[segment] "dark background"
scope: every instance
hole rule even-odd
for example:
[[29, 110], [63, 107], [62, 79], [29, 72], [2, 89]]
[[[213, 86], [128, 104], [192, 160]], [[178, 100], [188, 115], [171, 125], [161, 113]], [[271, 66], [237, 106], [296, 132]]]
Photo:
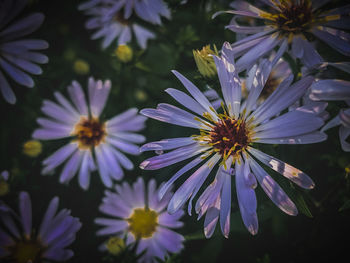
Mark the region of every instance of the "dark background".
[[[126, 64], [120, 62], [113, 54], [116, 45], [101, 51], [101, 40], [89, 40], [93, 32], [85, 29], [84, 24], [88, 18], [76, 9], [81, 0], [33, 0], [21, 15], [36, 11], [43, 12], [46, 17], [43, 25], [32, 37], [49, 41], [50, 47], [43, 52], [49, 57], [50, 62], [42, 67], [44, 71], [42, 75], [33, 77], [36, 85], [33, 89], [15, 86], [14, 91], [17, 97], [17, 104], [13, 106], [0, 100], [1, 123], [0, 138], [0, 170], [8, 170], [11, 174], [9, 194], [1, 198], [17, 210], [19, 191], [29, 191], [33, 202], [34, 226], [38, 227], [49, 202], [55, 196], [60, 196], [60, 207], [72, 209], [72, 215], [79, 217], [83, 224], [72, 247], [76, 255], [68, 262], [101, 262], [109, 259], [96, 248], [106, 239], [95, 235], [98, 228], [93, 222], [96, 217], [103, 216], [98, 210], [105, 189], [97, 173], [93, 173], [89, 190], [85, 191], [80, 188], [75, 177], [68, 185], [59, 184], [58, 177], [61, 167], [51, 176], [40, 175], [42, 161], [67, 141], [63, 140], [43, 142], [43, 152], [35, 159], [22, 154], [22, 144], [31, 138], [31, 134], [38, 126], [35, 121], [37, 117], [42, 116], [40, 109], [43, 99], [53, 99], [53, 92], [58, 90], [67, 95], [66, 88], [72, 80], [78, 80], [85, 88], [89, 75], [102, 80], [111, 79], [113, 87], [102, 117], [108, 119], [130, 107], [154, 107], [161, 102], [175, 103], [163, 90], [171, 87], [184, 90], [180, 83], [171, 73], [171, 69], [178, 70], [204, 90], [206, 84], [219, 91], [218, 79], [205, 79], [198, 73], [192, 54], [192, 49], [199, 49], [208, 44], [215, 44], [220, 49], [224, 41], [234, 42], [236, 34], [223, 28], [230, 22], [231, 15], [225, 14], [211, 20], [211, 15], [216, 11], [229, 9], [230, 1], [190, 0], [183, 6], [180, 0], [166, 1], [172, 10], [172, 19], [168, 22], [165, 18], [161, 27], [143, 24], [157, 34], [157, 39], [150, 41], [147, 50], [143, 51], [133, 41], [130, 45], [134, 52], [134, 59]], [[293, 185], [276, 173], [267, 171], [273, 176], [296, 203], [300, 213], [295, 217], [290, 217], [275, 207], [258, 186], [257, 193], [258, 203], [259, 233], [253, 237], [244, 227], [240, 217], [233, 184], [231, 231], [229, 239], [225, 239], [217, 228], [211, 240], [203, 237], [203, 219], [197, 221], [195, 215], [182, 217], [186, 225], [178, 231], [186, 237], [185, 248], [179, 255], [173, 255], [168, 262], [249, 262], [274, 263], [346, 261], [347, 249], [349, 249], [350, 196], [349, 192], [350, 182], [344, 168], [350, 164], [350, 155], [341, 150], [337, 127], [327, 131], [329, 137], [327, 141], [313, 145], [258, 146], [263, 150], [306, 172], [317, 184], [313, 190], [307, 191]], [[181, 166], [182, 162], [157, 171], [144, 171], [138, 168], [138, 164], [154, 153], [146, 153], [136, 157], [129, 156], [136, 168], [130, 172], [125, 171], [124, 180], [132, 183], [140, 175], [147, 181], [154, 177], [158, 183], [168, 180]], [[148, 120], [146, 129], [142, 132], [150, 141], [193, 134], [190, 129], [181, 128], [152, 120]], [[346, 59], [326, 46], [319, 45], [320, 54], [332, 61], [342, 61]], [[82, 59], [90, 65], [90, 72], [84, 75], [78, 74], [72, 69], [76, 59]], [[331, 102], [327, 109], [333, 117], [346, 104]], [[324, 8], [338, 6], [346, 2], [335, 1]], [[299, 70], [295, 64], [291, 64], [295, 72]]]

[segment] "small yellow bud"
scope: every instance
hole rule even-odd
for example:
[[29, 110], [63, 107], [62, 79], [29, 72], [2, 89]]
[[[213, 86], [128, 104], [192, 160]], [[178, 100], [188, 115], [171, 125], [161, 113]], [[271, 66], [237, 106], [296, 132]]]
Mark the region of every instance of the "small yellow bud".
[[132, 60], [133, 54], [133, 50], [127, 45], [119, 45], [117, 49], [115, 50], [115, 54], [119, 60], [125, 63], [126, 63]]
[[29, 140], [23, 144], [23, 153], [28, 156], [31, 157], [37, 157], [42, 151], [42, 143], [41, 145], [40, 141], [34, 140]]
[[90, 66], [89, 65], [86, 61], [81, 59], [76, 59], [78, 60], [75, 60], [73, 67], [74, 71], [78, 74], [83, 75], [88, 74], [90, 70]]
[[109, 238], [106, 245], [108, 252], [114, 255], [117, 255], [125, 249], [125, 243], [123, 239], [116, 236]]
[[5, 181], [0, 179], [0, 196], [2, 196], [6, 195], [9, 191], [9, 184]]
[[139, 89], [135, 91], [135, 96], [136, 100], [140, 101], [141, 102], [142, 102], [146, 101], [148, 97], [147, 93], [142, 90], [139, 90]]
[[196, 64], [199, 71], [204, 77], [212, 77], [216, 75], [217, 73], [216, 66], [213, 58], [212, 55], [218, 55], [218, 52], [216, 47], [214, 44], [214, 51], [210, 48], [210, 44], [202, 48], [202, 50], [193, 50], [193, 53]]

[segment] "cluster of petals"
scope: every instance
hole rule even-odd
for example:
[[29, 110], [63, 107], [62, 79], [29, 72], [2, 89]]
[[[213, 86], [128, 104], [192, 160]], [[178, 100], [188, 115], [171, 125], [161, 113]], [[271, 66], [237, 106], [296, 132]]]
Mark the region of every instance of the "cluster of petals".
[[[71, 258], [75, 253], [71, 250], [66, 248], [74, 242], [77, 233], [81, 226], [80, 220], [70, 215], [70, 211], [64, 208], [58, 212], [59, 198], [55, 197], [52, 199], [46, 211], [39, 228], [32, 228], [32, 205], [29, 194], [26, 192], [19, 193], [19, 215], [13, 210], [5, 204], [0, 204], [0, 258], [6, 262], [28, 262], [37, 262], [33, 260], [48, 261], [65, 261]], [[35, 258], [26, 258], [31, 256]]]
[[[17, 18], [28, 2], [27, 0], [4, 0], [0, 2], [0, 91], [5, 100], [9, 103], [14, 104], [16, 101], [16, 97], [11, 87], [19, 84], [30, 88], [34, 87], [34, 82], [29, 74], [38, 75], [42, 73], [42, 69], [37, 64], [48, 63], [48, 57], [38, 52], [38, 50], [42, 50], [48, 48], [48, 44], [45, 40], [31, 39], [26, 39], [25, 37], [38, 29], [43, 22], [45, 16], [41, 13], [34, 13], [17, 19]], [[17, 84], [12, 85], [12, 81]]]
[[[344, 31], [349, 29], [349, 12], [350, 6], [347, 5], [323, 12], [321, 8], [331, 0], [322, 1], [316, 0], [302, 0], [298, 1], [290, 0], [285, 1], [279, 0], [266, 0], [268, 1], [256, 0], [263, 6], [268, 7], [263, 10], [245, 1], [238, 0], [231, 3], [232, 10], [225, 12], [236, 15], [227, 28], [234, 32], [248, 35], [232, 44], [233, 50], [235, 57], [241, 57], [237, 61], [237, 68], [239, 71], [250, 68], [259, 58], [272, 52], [276, 46], [280, 46], [282, 52], [288, 52], [295, 58], [299, 58], [305, 66], [311, 67], [320, 63], [324, 60], [317, 51], [313, 42], [309, 41], [311, 35], [324, 42], [337, 51], [346, 56], [350, 56], [350, 34]], [[245, 25], [240, 25], [239, 21], [242, 17], [251, 18], [264, 21], [264, 25], [249, 26]], [[215, 16], [223, 12], [218, 12]]]
[[[201, 216], [206, 213], [204, 225], [204, 230], [207, 237], [211, 236], [220, 217], [220, 223], [223, 234], [227, 237], [230, 229], [231, 189], [231, 178], [235, 175], [237, 197], [243, 221], [249, 231], [254, 235], [258, 230], [258, 223], [256, 211], [257, 202], [254, 190], [258, 182], [269, 198], [282, 210], [289, 215], [297, 215], [297, 209], [295, 205], [273, 178], [259, 165], [258, 160], [301, 187], [309, 189], [314, 187], [314, 183], [305, 173], [280, 160], [252, 147], [251, 143], [237, 155], [231, 158], [225, 158], [217, 152], [213, 151], [213, 146], [205, 141], [198, 140], [195, 136], [187, 137], [166, 139], [146, 144], [141, 147], [141, 151], [170, 151], [148, 159], [141, 163], [140, 167], [144, 169], [153, 170], [159, 169], [187, 159], [195, 157], [175, 174], [160, 190], [159, 199], [172, 184], [186, 172], [195, 169], [189, 178], [176, 190], [169, 203], [168, 208], [169, 213], [176, 213], [189, 199], [188, 212], [191, 214], [193, 200], [213, 169], [218, 166], [215, 178], [198, 199], [195, 205], [195, 211]], [[327, 138], [326, 134], [317, 130], [325, 123], [318, 115], [328, 105], [313, 104], [302, 106], [283, 114], [279, 114], [301, 98], [315, 79], [309, 75], [292, 84], [293, 75], [286, 76], [277, 88], [263, 103], [256, 107], [257, 100], [276, 61], [263, 60], [249, 71], [247, 82], [249, 93], [246, 100], [242, 101], [242, 89], [234, 61], [234, 51], [229, 43], [224, 43], [221, 53], [221, 57], [214, 56], [223, 96], [224, 104], [223, 108], [230, 118], [243, 121], [249, 124], [251, 131], [251, 139], [253, 143], [277, 144], [306, 144], [320, 142]], [[220, 115], [201, 91], [192, 82], [176, 71], [172, 71], [185, 87], [191, 96], [179, 90], [171, 89], [166, 90], [175, 100], [187, 108], [191, 113], [170, 104], [160, 103], [156, 109], [144, 109], [140, 112], [146, 116], [160, 121], [191, 128], [210, 131], [211, 127], [217, 123]]]
[[[68, 92], [73, 105], [58, 90], [54, 95], [58, 103], [48, 100], [43, 100], [42, 112], [49, 118], [38, 118], [37, 121], [41, 127], [35, 130], [32, 136], [36, 139], [45, 140], [49, 140], [67, 138], [72, 138], [71, 142], [61, 148], [43, 161], [44, 168], [42, 172], [44, 174], [52, 173], [56, 167], [66, 162], [60, 175], [60, 183], [68, 183], [78, 172], [79, 184], [84, 190], [89, 188], [91, 172], [97, 169], [105, 186], [111, 187], [114, 180], [121, 180], [124, 174], [123, 169], [132, 170], [134, 166], [132, 162], [123, 154], [139, 155], [139, 147], [135, 144], [145, 142], [145, 136], [135, 133], [144, 128], [145, 117], [138, 115], [138, 109], [132, 108], [122, 113], [103, 123], [100, 120], [100, 116], [105, 106], [112, 85], [109, 80], [103, 81], [89, 78], [88, 85], [88, 103], [81, 85], [75, 80], [68, 88]], [[81, 147], [78, 139], [74, 139], [74, 133], [77, 126], [82, 119], [93, 120], [99, 120], [104, 127], [104, 138], [96, 145], [89, 147]]]
[[118, 45], [126, 44], [130, 42], [132, 38], [132, 30], [135, 35], [137, 42], [141, 48], [145, 49], [147, 46], [147, 40], [155, 38], [155, 34], [139, 24], [132, 21], [131, 17], [134, 12], [137, 17], [149, 23], [160, 25], [162, 16], [170, 19], [171, 14], [165, 3], [161, 0], [150, 0], [146, 1], [140, 0], [91, 0], [80, 5], [79, 9], [84, 11], [85, 14], [91, 16], [86, 23], [86, 29], [96, 29], [97, 31], [92, 35], [92, 39], [103, 38], [102, 48], [106, 48], [111, 45], [114, 40], [118, 38]]
[[[157, 189], [155, 180], [151, 179], [146, 186], [142, 178], [140, 176], [134, 184], [130, 185], [126, 182], [115, 186], [115, 192], [106, 190], [104, 198], [99, 211], [111, 217], [107, 218], [96, 218], [95, 223], [104, 227], [96, 233], [102, 235], [116, 236], [126, 239], [126, 245], [129, 246], [137, 242], [136, 254], [141, 256], [137, 262], [158, 262], [156, 258], [164, 260], [168, 253], [178, 253], [183, 247], [184, 237], [172, 230], [184, 226], [180, 219], [184, 213], [180, 208], [175, 214], [170, 214], [166, 211], [166, 207], [171, 197], [172, 193], [169, 191], [165, 194], [162, 200], [158, 200], [159, 189]], [[153, 211], [157, 214], [157, 225], [151, 237], [143, 238], [138, 238], [130, 231], [129, 220], [134, 210], [139, 209], [149, 209]], [[100, 248], [106, 250], [105, 242]]]

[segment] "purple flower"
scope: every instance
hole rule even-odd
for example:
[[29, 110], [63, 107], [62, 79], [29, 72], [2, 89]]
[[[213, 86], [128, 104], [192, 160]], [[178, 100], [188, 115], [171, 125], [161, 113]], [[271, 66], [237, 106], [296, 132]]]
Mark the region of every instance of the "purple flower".
[[90, 173], [96, 169], [96, 164], [102, 180], [106, 187], [112, 187], [112, 179], [119, 180], [123, 177], [123, 172], [122, 167], [128, 170], [133, 170], [133, 164], [122, 152], [134, 155], [140, 154], [139, 147], [134, 144], [145, 142], [145, 137], [133, 132], [137, 132], [144, 128], [145, 117], [138, 115], [138, 109], [132, 108], [114, 117], [108, 121], [101, 121], [100, 116], [105, 106], [111, 87], [111, 82], [108, 80], [104, 82], [100, 80], [95, 81], [93, 78], [89, 78], [88, 85], [88, 95], [89, 103], [87, 103], [84, 92], [79, 83], [74, 80], [68, 90], [73, 105], [59, 92], [53, 93], [59, 104], [45, 99], [41, 111], [50, 118], [38, 118], [37, 121], [42, 127], [34, 131], [33, 138], [37, 139], [48, 140], [64, 138], [72, 138], [72, 141], [57, 151], [52, 155], [43, 161], [44, 166], [43, 174], [48, 174], [61, 164], [66, 161], [60, 176], [60, 183], [68, 183], [78, 172], [79, 182], [80, 186], [84, 189], [88, 189], [90, 181]]
[[34, 82], [29, 74], [38, 75], [42, 73], [42, 69], [37, 64], [48, 63], [48, 57], [38, 52], [40, 50], [48, 48], [48, 44], [45, 40], [29, 39], [24, 39], [24, 37], [32, 33], [40, 27], [44, 19], [44, 15], [40, 13], [34, 13], [25, 17], [15, 20], [14, 20], [27, 4], [27, 0], [4, 0], [0, 2], [0, 90], [5, 100], [9, 103], [14, 104], [16, 101], [16, 97], [7, 78], [7, 77], [11, 79], [16, 83], [30, 88], [34, 87]]
[[[106, 191], [104, 200], [100, 207], [100, 211], [114, 218], [96, 218], [95, 223], [105, 227], [97, 232], [97, 235], [112, 235], [122, 238], [126, 237], [126, 244], [129, 245], [138, 241], [136, 251], [138, 255], [145, 251], [138, 262], [157, 262], [156, 257], [164, 260], [168, 252], [177, 253], [183, 248], [184, 237], [170, 229], [179, 228], [184, 224], [179, 220], [184, 213], [181, 209], [171, 215], [165, 210], [172, 193], [167, 191], [160, 202], [158, 198], [159, 190], [156, 189], [156, 183], [154, 179], [150, 180], [146, 190], [143, 178], [139, 178], [132, 186], [125, 182], [121, 185], [116, 185], [116, 192]], [[107, 250], [106, 243], [101, 246], [101, 250]]]
[[[69, 210], [63, 209], [57, 214], [59, 200], [58, 196], [52, 199], [46, 211], [40, 226], [36, 232], [32, 228], [32, 206], [29, 194], [26, 192], [21, 192], [19, 196], [19, 215], [14, 212], [11, 208], [7, 207], [8, 211], [0, 209], [0, 219], [1, 223], [0, 232], [0, 258], [8, 262], [16, 262], [20, 263], [33, 262], [60, 261], [65, 261], [71, 258], [74, 254], [72, 250], [66, 249], [75, 239], [76, 232], [81, 228], [81, 224], [78, 218], [71, 216]], [[22, 227], [18, 228], [18, 223]]]
[[111, 45], [111, 44], [117, 37], [118, 41], [118, 45], [126, 44], [130, 42], [132, 37], [132, 31], [134, 32], [137, 42], [142, 49], [146, 49], [148, 40], [155, 38], [154, 33], [136, 23], [130, 18], [134, 10], [138, 17], [150, 23], [161, 25], [161, 15], [169, 19], [170, 19], [170, 12], [162, 0], [150, 0], [146, 1], [140, 0], [91, 0], [80, 5], [78, 9], [84, 10], [87, 15], [92, 16], [86, 23], [86, 29], [98, 29], [92, 36], [92, 39], [103, 38], [102, 47], [104, 49]]
[[[323, 79], [315, 82], [311, 87], [310, 99], [318, 101], [320, 100], [331, 101], [345, 101], [349, 107], [350, 105], [350, 81], [341, 80], [337, 79]], [[325, 131], [336, 126], [340, 125], [339, 132], [339, 136], [342, 149], [347, 152], [350, 152], [350, 144], [346, 140], [350, 135], [350, 108], [345, 109], [341, 109], [338, 115], [328, 122], [322, 129], [322, 131]]]
[[173, 213], [177, 211], [189, 200], [188, 211], [191, 215], [192, 201], [213, 169], [218, 164], [215, 178], [209, 186], [198, 199], [195, 205], [195, 210], [200, 217], [206, 213], [204, 225], [204, 231], [207, 238], [212, 235], [219, 217], [222, 232], [227, 238], [230, 227], [231, 189], [231, 177], [235, 175], [237, 197], [244, 224], [252, 234], [256, 234], [258, 230], [258, 223], [256, 211], [257, 203], [254, 188], [259, 184], [268, 196], [281, 210], [290, 215], [297, 215], [297, 208], [281, 188], [258, 163], [257, 160], [263, 163], [298, 185], [309, 190], [314, 187], [314, 183], [306, 174], [294, 167], [256, 149], [252, 145], [256, 143], [279, 144], [304, 144], [320, 142], [326, 139], [326, 135], [318, 130], [324, 123], [313, 107], [303, 106], [281, 115], [275, 116], [302, 97], [313, 81], [312, 77], [308, 76], [291, 85], [293, 79], [292, 75], [286, 76], [277, 88], [263, 103], [256, 107], [257, 100], [267, 80], [273, 63], [266, 59], [250, 70], [246, 83], [249, 94], [245, 102], [241, 103], [241, 84], [233, 58], [233, 50], [227, 41], [223, 47], [221, 57], [214, 57], [221, 86], [224, 102], [222, 112], [217, 112], [201, 91], [185, 77], [176, 71], [172, 71], [192, 96], [175, 89], [166, 90], [173, 98], [193, 113], [181, 109], [175, 106], [163, 103], [158, 105], [157, 109], [145, 109], [140, 112], [151, 118], [181, 126], [199, 129], [199, 133], [188, 137], [166, 139], [146, 144], [141, 147], [141, 151], [171, 151], [148, 159], [142, 162], [140, 167], [149, 170], [156, 170], [187, 159], [194, 158], [176, 173], [160, 190], [159, 198], [161, 198], [170, 186], [187, 171], [194, 170], [191, 175], [174, 194], [168, 205], [168, 212]]
[[271, 12], [262, 10], [252, 5], [245, 1], [233, 1], [231, 5], [234, 9], [226, 12], [242, 17], [249, 17], [263, 20], [265, 24], [257, 26], [243, 26], [239, 25], [238, 21], [234, 20], [227, 28], [237, 33], [244, 33], [250, 35], [232, 44], [234, 57], [241, 56], [236, 65], [239, 71], [250, 68], [259, 58], [272, 51], [276, 46], [280, 46], [280, 50], [283, 54], [288, 48], [295, 58], [299, 58], [307, 67], [311, 67], [322, 62], [322, 57], [319, 55], [314, 46], [310, 41], [312, 35], [323, 41], [336, 50], [346, 56], [350, 56], [350, 35], [341, 29], [349, 29], [349, 12], [350, 4], [324, 12], [319, 9], [329, 1], [302, 0], [298, 1], [291, 0], [283, 1], [260, 1], [270, 6]]

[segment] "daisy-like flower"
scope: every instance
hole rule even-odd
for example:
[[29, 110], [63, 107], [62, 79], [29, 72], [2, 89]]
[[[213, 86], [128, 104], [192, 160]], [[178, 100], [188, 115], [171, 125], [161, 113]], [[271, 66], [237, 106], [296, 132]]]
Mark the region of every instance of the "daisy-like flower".
[[18, 15], [24, 8], [28, 1], [26, 0], [4, 0], [0, 2], [0, 90], [5, 100], [9, 103], [14, 104], [16, 101], [16, 97], [12, 89], [11, 84], [8, 80], [11, 79], [17, 84], [31, 88], [34, 86], [34, 82], [29, 74], [38, 75], [42, 73], [42, 69], [37, 64], [48, 63], [48, 57], [36, 51], [48, 48], [48, 44], [45, 40], [29, 39], [25, 39], [25, 37], [38, 29], [41, 25], [44, 19], [44, 15], [41, 13], [34, 13], [25, 17], [15, 20]]
[[88, 189], [90, 181], [90, 173], [96, 169], [96, 165], [104, 185], [108, 187], [112, 187], [112, 179], [119, 180], [123, 177], [123, 172], [122, 167], [128, 170], [133, 169], [133, 164], [122, 152], [134, 155], [140, 154], [139, 148], [135, 143], [141, 143], [145, 141], [145, 137], [135, 133], [144, 128], [145, 117], [138, 115], [138, 109], [132, 108], [114, 117], [108, 121], [103, 121], [100, 116], [105, 106], [111, 87], [111, 82], [108, 80], [104, 82], [100, 80], [95, 81], [93, 78], [89, 78], [88, 85], [88, 95], [89, 103], [87, 103], [84, 92], [79, 83], [75, 81], [67, 88], [73, 105], [59, 92], [53, 93], [59, 104], [52, 101], [44, 100], [42, 110], [49, 118], [38, 118], [37, 121], [42, 127], [35, 130], [32, 136], [36, 139], [47, 140], [66, 138], [72, 138], [72, 141], [65, 146], [61, 148], [52, 155], [43, 161], [44, 167], [42, 173], [47, 174], [51, 172], [62, 163], [67, 161], [61, 173], [60, 178], [60, 183], [68, 183], [78, 172], [79, 182], [80, 186], [84, 189]]
[[262, 19], [266, 25], [250, 26], [242, 26], [236, 21], [226, 27], [237, 33], [244, 33], [250, 35], [232, 44], [235, 57], [242, 56], [237, 62], [237, 67], [239, 71], [250, 68], [257, 59], [272, 51], [276, 46], [280, 46], [283, 52], [287, 50], [289, 45], [291, 53], [295, 58], [299, 58], [308, 68], [322, 62], [322, 59], [311, 42], [315, 37], [323, 41], [339, 52], [347, 56], [350, 56], [350, 35], [341, 29], [349, 29], [349, 10], [350, 6], [348, 5], [324, 12], [319, 9], [329, 1], [303, 0], [274, 0], [260, 1], [270, 6], [271, 12], [259, 9], [245, 1], [237, 0], [230, 5], [236, 10], [226, 11], [238, 16], [249, 17], [256, 19]]
[[[104, 200], [100, 207], [100, 211], [114, 218], [96, 218], [95, 223], [105, 227], [98, 231], [96, 235], [109, 235], [121, 238], [126, 238], [126, 245], [129, 246], [137, 241], [136, 255], [143, 253], [138, 262], [157, 262], [156, 257], [164, 260], [168, 253], [178, 253], [183, 247], [184, 237], [170, 229], [179, 228], [184, 224], [179, 220], [185, 212], [180, 209], [171, 215], [166, 211], [166, 207], [171, 197], [171, 192], [167, 191], [160, 202], [158, 198], [159, 191], [156, 187], [156, 183], [154, 179], [150, 180], [146, 190], [143, 178], [139, 178], [132, 186], [125, 182], [121, 185], [115, 187], [116, 192], [106, 191]], [[108, 243], [103, 243], [100, 248], [103, 250], [107, 250]]]
[[70, 210], [63, 209], [57, 213], [59, 202], [58, 196], [52, 199], [46, 211], [40, 226], [37, 231], [32, 229], [32, 206], [29, 194], [26, 192], [21, 192], [19, 196], [19, 216], [10, 208], [4, 205], [6, 209], [0, 209], [0, 219], [1, 223], [0, 232], [0, 256], [1, 262], [22, 263], [35, 262], [35, 263], [56, 261], [65, 261], [71, 258], [74, 254], [72, 250], [66, 249], [75, 239], [76, 232], [81, 228], [80, 220], [70, 215]]
[[[318, 101], [320, 100], [327, 101], [345, 101], [349, 107], [350, 105], [350, 81], [341, 80], [337, 79], [322, 79], [315, 82], [311, 87], [310, 99]], [[346, 109], [341, 109], [338, 115], [328, 122], [322, 129], [322, 131], [325, 131], [336, 126], [340, 125], [339, 132], [339, 136], [342, 149], [347, 152], [350, 152], [350, 144], [346, 140], [350, 135], [350, 107]]]
[[192, 97], [179, 90], [171, 89], [166, 90], [173, 98], [195, 114], [191, 113], [169, 104], [159, 104], [157, 109], [145, 109], [140, 112], [151, 118], [177, 125], [199, 129], [199, 132], [189, 137], [167, 139], [146, 144], [141, 147], [142, 151], [171, 151], [145, 160], [140, 164], [141, 168], [149, 170], [159, 169], [190, 158], [195, 157], [175, 174], [160, 190], [159, 198], [161, 198], [168, 188], [181, 176], [186, 172], [195, 169], [191, 175], [172, 196], [168, 206], [168, 212], [173, 213], [177, 211], [189, 200], [188, 211], [191, 215], [192, 201], [213, 169], [218, 166], [215, 178], [198, 199], [195, 206], [195, 210], [199, 217], [207, 213], [204, 224], [204, 232], [207, 237], [211, 236], [220, 217], [220, 223], [223, 234], [227, 237], [230, 229], [231, 181], [232, 175], [235, 175], [237, 197], [242, 217], [245, 225], [252, 234], [257, 234], [258, 224], [256, 212], [257, 203], [254, 189], [258, 182], [267, 195], [281, 210], [290, 215], [297, 215], [297, 209], [295, 205], [280, 187], [257, 162], [258, 160], [284, 176], [301, 187], [308, 189], [315, 187], [313, 181], [303, 172], [253, 147], [254, 143], [281, 144], [305, 144], [318, 142], [326, 139], [326, 135], [316, 130], [324, 124], [322, 119], [317, 116], [313, 107], [303, 106], [275, 117], [279, 113], [291, 105], [304, 94], [314, 80], [310, 75], [291, 85], [293, 79], [292, 75], [287, 76], [270, 96], [259, 107], [255, 106], [271, 70], [271, 61], [263, 60], [261, 64], [249, 71], [247, 82], [249, 93], [245, 103], [241, 103], [241, 83], [236, 70], [231, 46], [226, 42], [223, 47], [221, 57], [214, 56], [223, 96], [223, 112], [218, 113], [201, 91], [192, 83], [177, 71], [172, 71], [185, 87]]
[[130, 42], [132, 38], [132, 31], [134, 32], [137, 42], [141, 48], [146, 49], [148, 40], [155, 38], [154, 33], [134, 22], [131, 16], [134, 12], [139, 18], [150, 23], [160, 25], [161, 23], [161, 15], [169, 19], [170, 19], [170, 12], [165, 4], [162, 0], [150, 0], [146, 1], [140, 0], [92, 0], [78, 6], [80, 10], [84, 10], [85, 14], [92, 16], [86, 23], [86, 29], [97, 29], [96, 33], [92, 34], [92, 39], [103, 38], [102, 47], [104, 49], [111, 45], [111, 44], [117, 37], [118, 41], [118, 45], [126, 44]]

